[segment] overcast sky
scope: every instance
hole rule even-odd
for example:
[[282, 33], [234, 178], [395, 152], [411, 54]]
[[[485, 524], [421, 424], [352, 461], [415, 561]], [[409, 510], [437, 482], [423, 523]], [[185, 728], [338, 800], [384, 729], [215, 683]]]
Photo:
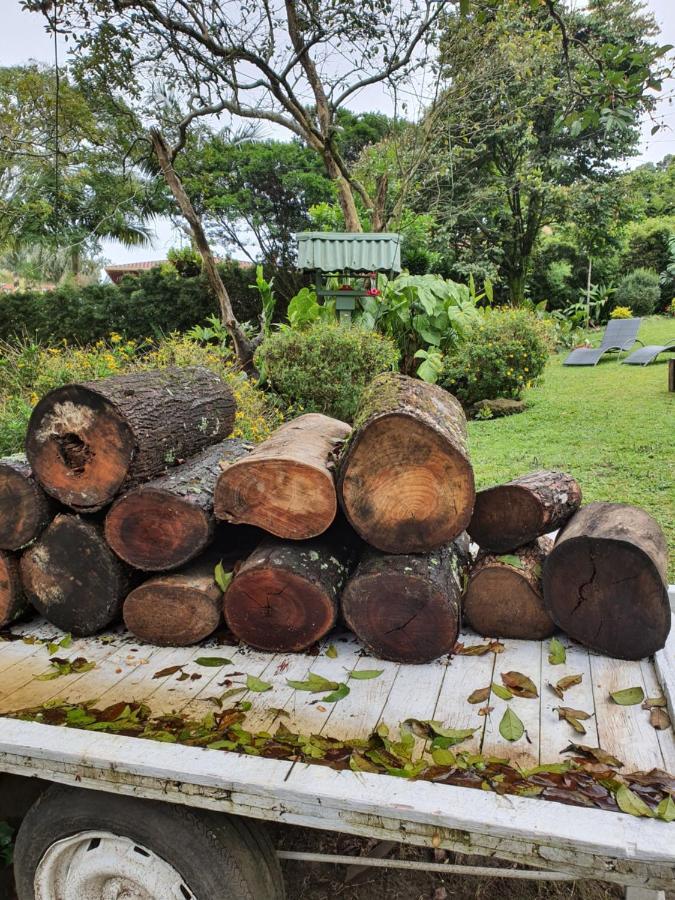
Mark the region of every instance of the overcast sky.
[[[2, 11], [0, 34], [0, 65], [4, 66], [22, 63], [32, 60], [49, 63], [53, 61], [53, 40], [45, 31], [43, 18], [40, 14], [22, 12], [20, 0], [0, 0]], [[675, 86], [672, 82], [665, 85], [658, 111], [658, 117], [668, 128], [660, 131], [654, 137], [650, 136], [651, 122], [645, 122], [640, 156], [632, 161], [631, 166], [646, 161], [657, 161], [669, 153], [675, 153], [675, 107], [672, 96]], [[104, 253], [109, 260], [118, 263], [165, 257], [167, 251], [173, 244], [180, 243], [182, 239], [167, 223], [161, 222], [156, 229], [157, 234], [152, 247], [127, 249], [115, 242], [106, 242]], [[646, 5], [653, 11], [662, 31], [662, 43], [675, 44], [675, 0], [646, 0]], [[373, 89], [359, 104], [360, 109], [375, 109], [381, 101], [388, 109], [389, 103]]]

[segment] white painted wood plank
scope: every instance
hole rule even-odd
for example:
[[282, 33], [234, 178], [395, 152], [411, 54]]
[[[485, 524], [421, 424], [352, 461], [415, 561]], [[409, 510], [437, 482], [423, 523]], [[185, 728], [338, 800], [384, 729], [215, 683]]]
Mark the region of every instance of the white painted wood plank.
[[613, 703], [609, 693], [639, 685], [646, 691], [641, 665], [639, 661], [616, 660], [590, 653], [590, 661], [600, 747], [615, 755], [624, 762], [626, 772], [632, 769], [647, 770], [654, 768], [664, 768], [665, 764], [656, 733], [650, 724], [648, 715], [641, 705], [623, 706]]
[[[527, 676], [538, 686], [539, 697], [533, 699], [515, 698], [508, 701], [502, 700], [493, 692], [490, 697], [490, 705], [495, 708], [487, 718], [483, 739], [482, 752], [486, 755], [506, 758], [525, 767], [537, 766], [539, 759], [541, 680], [541, 651], [540, 642], [504, 639], [505, 651], [496, 655], [493, 677], [495, 683], [502, 685], [501, 673], [515, 671]], [[507, 706], [510, 706], [523, 723], [526, 733], [517, 742], [508, 742], [500, 734], [499, 725]]]
[[[399, 664], [394, 684], [387, 698], [376, 725], [380, 723], [385, 724], [389, 730], [389, 738], [394, 739], [400, 738], [400, 726], [406, 719], [413, 718], [423, 721], [436, 719], [435, 713], [444, 679], [449, 666], [447, 656], [424, 666], [424, 679], [420, 679], [420, 666]], [[416, 737], [413, 758], [415, 759], [422, 755], [427, 744], [425, 740]]]
[[[541, 726], [539, 764], [548, 764], [562, 761], [560, 753], [571, 741], [586, 744], [593, 747], [598, 746], [598, 734], [595, 712], [591, 671], [588, 651], [560, 632], [555, 635], [566, 649], [566, 660], [565, 664], [551, 665], [548, 660], [550, 640], [541, 641], [541, 665], [542, 673], [541, 696]], [[556, 708], [562, 706], [585, 711], [594, 717], [581, 723], [586, 730], [586, 735], [577, 734], [569, 723], [560, 719]], [[548, 683], [555, 685], [561, 678], [577, 674], [583, 675], [581, 684], [575, 685], [566, 691], [562, 700], [549, 688]]]
[[44, 653], [43, 644], [28, 644], [21, 640], [0, 642], [0, 674], [16, 666], [23, 664], [29, 657]]
[[[490, 686], [492, 682], [495, 664], [503, 654], [496, 655], [490, 652], [482, 656], [473, 656], [457, 655], [453, 656], [446, 669], [444, 678], [432, 718], [441, 721], [448, 727], [458, 729], [476, 728], [474, 736], [457, 746], [458, 750], [480, 753], [487, 717], [477, 715], [481, 707], [493, 705], [494, 698], [490, 697], [482, 704], [469, 704], [467, 699], [474, 690]], [[472, 632], [463, 632], [458, 639], [468, 647], [477, 644], [483, 644], [487, 641]]]
[[[671, 630], [664, 648], [656, 653], [654, 659], [654, 664], [656, 675], [668, 704], [671, 720], [675, 725], [675, 613], [672, 619]], [[671, 603], [675, 605], [675, 589], [671, 589]]]
[[[667, 772], [675, 774], [675, 741], [672, 727], [673, 721], [671, 718], [671, 728], [666, 730], [654, 730], [664, 759], [664, 767]], [[663, 692], [659, 683], [651, 660], [646, 659], [640, 661], [646, 696], [653, 698], [663, 696]], [[643, 717], [650, 721], [650, 710], [642, 710]]]

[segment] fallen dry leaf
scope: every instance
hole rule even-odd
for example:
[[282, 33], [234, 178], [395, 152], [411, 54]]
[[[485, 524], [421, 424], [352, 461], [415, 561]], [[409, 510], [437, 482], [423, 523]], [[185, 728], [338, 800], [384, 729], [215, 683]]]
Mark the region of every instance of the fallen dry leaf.
[[663, 708], [654, 706], [650, 712], [650, 723], [656, 730], [666, 730], [670, 728], [670, 718], [667, 711]]

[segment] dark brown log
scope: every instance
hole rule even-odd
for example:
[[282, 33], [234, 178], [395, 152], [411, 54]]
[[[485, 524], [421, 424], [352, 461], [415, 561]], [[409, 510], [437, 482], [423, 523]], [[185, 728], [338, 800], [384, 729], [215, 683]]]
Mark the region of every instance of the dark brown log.
[[258, 526], [278, 537], [298, 540], [312, 538], [325, 532], [336, 518], [337, 502], [333, 470], [336, 452], [351, 432], [350, 426], [338, 420], [319, 414], [306, 414], [281, 426], [249, 455], [224, 469], [218, 480], [215, 492], [214, 506], [216, 517], [234, 523], [246, 523]]
[[349, 521], [364, 540], [378, 549], [393, 553], [426, 552], [447, 543], [459, 535], [469, 524], [475, 496], [473, 471], [469, 461], [465, 415], [457, 400], [438, 386], [393, 373], [385, 373], [374, 379], [362, 396], [352, 435], [339, 461], [338, 496]]
[[127, 568], [112, 552], [105, 541], [102, 526], [78, 516], [58, 514], [38, 540], [27, 549], [21, 558], [21, 574], [26, 594], [35, 607], [54, 625], [77, 636], [88, 636], [96, 633], [114, 621], [120, 614], [123, 600], [129, 590], [129, 576]]
[[119, 492], [158, 476], [171, 466], [228, 437], [233, 427], [235, 402], [229, 387], [214, 373], [203, 367], [162, 369], [117, 376], [93, 382], [65, 386], [52, 391], [40, 400], [33, 411], [27, 430], [26, 452], [34, 473], [47, 492], [78, 511], [94, 512], [109, 504]]
[[105, 523], [106, 540], [118, 556], [136, 568], [146, 571], [166, 571], [185, 564], [199, 555], [213, 539], [215, 528], [213, 504], [215, 484], [224, 466], [248, 454], [252, 445], [238, 439], [229, 439], [206, 450], [160, 477], [135, 488], [116, 501], [108, 512]]
[[545, 562], [543, 576], [544, 598], [547, 609], [554, 620], [568, 635], [586, 646], [609, 656], [625, 659], [641, 659], [664, 647], [671, 625], [671, 617], [667, 589], [667, 541], [657, 522], [639, 507], [612, 503], [593, 503], [580, 509], [558, 536], [553, 550]]
[[556, 471], [538, 471], [478, 492], [472, 517], [468, 530], [471, 537], [482, 549], [499, 553], [515, 549], [563, 526], [580, 506], [582, 497], [579, 485], [572, 476]]
[[342, 611], [347, 624], [376, 656], [403, 663], [425, 663], [451, 651], [457, 639], [461, 616], [461, 597], [469, 563], [469, 543], [467, 534], [463, 534], [450, 543], [423, 555], [389, 555], [370, 549], [366, 551], [342, 595]]
[[9, 552], [0, 550], [0, 628], [7, 626], [28, 611], [29, 605], [24, 593], [21, 581], [18, 558]]
[[270, 538], [263, 541], [237, 572], [225, 595], [224, 602], [225, 619], [232, 632], [241, 640], [259, 649], [278, 651], [299, 651], [307, 648], [326, 634], [336, 623], [339, 596], [357, 557], [358, 549], [353, 534], [340, 526], [335, 526], [328, 533], [312, 540], [300, 543]]
[[466, 620], [476, 632], [487, 637], [541, 640], [552, 635], [556, 626], [545, 608], [542, 593], [542, 569], [544, 561], [553, 546], [553, 541], [546, 537], [540, 537], [534, 542], [521, 547], [509, 555], [498, 556], [484, 551], [480, 553], [472, 567], [463, 607]]
[[0, 460], [0, 549], [17, 550], [25, 546], [40, 535], [56, 513], [57, 505], [43, 490], [33, 475], [27, 460], [21, 455]]

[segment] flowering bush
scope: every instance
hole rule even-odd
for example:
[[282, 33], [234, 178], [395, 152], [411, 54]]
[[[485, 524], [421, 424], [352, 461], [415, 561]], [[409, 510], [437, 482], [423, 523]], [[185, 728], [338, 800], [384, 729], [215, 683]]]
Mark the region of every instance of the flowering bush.
[[202, 365], [215, 371], [230, 384], [237, 402], [234, 436], [255, 442], [262, 440], [283, 421], [280, 412], [274, 408], [265, 395], [234, 367], [232, 358], [227, 350], [211, 345], [204, 345], [189, 337], [173, 334], [156, 341], [149, 339], [140, 341], [128, 340], [113, 332], [106, 341], [101, 340], [91, 347], [71, 346], [64, 342], [53, 348], [29, 342], [0, 345], [0, 454], [12, 453], [22, 449], [26, 426], [33, 407], [42, 395], [55, 387], [78, 381], [86, 381], [126, 372], [174, 366]]
[[616, 306], [610, 314], [610, 319], [623, 319], [632, 318], [634, 314], [630, 307], [620, 306]]
[[535, 383], [544, 370], [549, 352], [547, 344], [548, 335], [545, 325], [530, 311], [523, 309], [488, 309], [483, 318], [472, 326], [463, 344], [446, 356], [444, 369], [438, 382], [467, 406], [484, 399], [508, 398], [519, 399], [526, 388]]

